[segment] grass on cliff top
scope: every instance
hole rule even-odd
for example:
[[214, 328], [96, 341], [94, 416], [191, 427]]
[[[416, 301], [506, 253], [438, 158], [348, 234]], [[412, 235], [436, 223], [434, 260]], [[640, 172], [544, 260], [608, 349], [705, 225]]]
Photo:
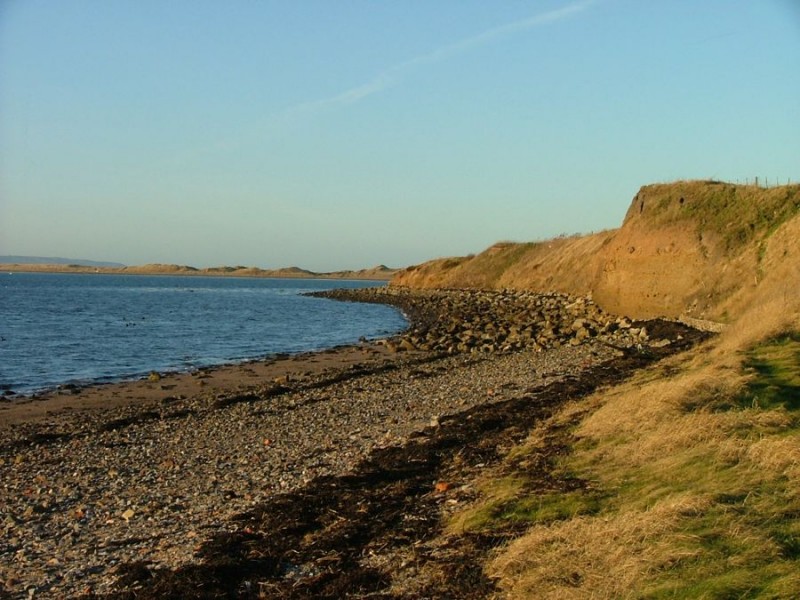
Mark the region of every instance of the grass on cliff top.
[[800, 185], [796, 184], [766, 188], [750, 185], [742, 185], [713, 181], [688, 181], [669, 184], [657, 184], [646, 186], [637, 195], [632, 210], [653, 223], [661, 224], [690, 219], [697, 223], [698, 235], [709, 233], [719, 236], [727, 253], [733, 253], [752, 241], [766, 238], [788, 219], [800, 212]]
[[[711, 361], [706, 348], [673, 358], [642, 373], [626, 384], [576, 402], [533, 433], [527, 443], [508, 452], [503, 478], [494, 484], [489, 478], [481, 483], [479, 500], [450, 519], [450, 532], [488, 532], [526, 525], [527, 533], [499, 551], [487, 569], [509, 598], [799, 598], [800, 590], [800, 335], [794, 331], [753, 344], [737, 355]], [[524, 464], [542, 448], [547, 427], [571, 427], [576, 441], [571, 452], [554, 465], [556, 473], [585, 482], [565, 493], [529, 494]]]

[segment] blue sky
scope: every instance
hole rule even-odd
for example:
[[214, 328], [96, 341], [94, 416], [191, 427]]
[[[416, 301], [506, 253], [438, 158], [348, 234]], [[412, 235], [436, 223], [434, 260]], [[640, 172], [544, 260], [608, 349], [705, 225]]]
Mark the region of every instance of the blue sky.
[[636, 190], [643, 184], [694, 178], [800, 181], [800, 1], [786, 0], [403, 1], [53, 0], [0, 0], [0, 254], [52, 255], [140, 264], [159, 261], [203, 266], [238, 264], [266, 267], [298, 266], [323, 271], [376, 265], [405, 266], [436, 257], [478, 252], [498, 240], [527, 241], [618, 226]]

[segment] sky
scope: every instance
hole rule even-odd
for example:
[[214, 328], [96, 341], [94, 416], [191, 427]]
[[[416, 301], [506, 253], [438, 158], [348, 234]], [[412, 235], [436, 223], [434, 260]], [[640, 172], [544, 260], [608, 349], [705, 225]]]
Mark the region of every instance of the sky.
[[687, 179], [800, 182], [800, 0], [465, 0], [345, 1], [313, 0], [0, 0], [0, 255], [60, 256], [135, 264], [242, 265], [269, 268], [297, 266], [321, 272], [383, 265], [403, 267], [437, 257], [474, 254], [499, 241], [532, 241], [617, 227], [641, 185]]

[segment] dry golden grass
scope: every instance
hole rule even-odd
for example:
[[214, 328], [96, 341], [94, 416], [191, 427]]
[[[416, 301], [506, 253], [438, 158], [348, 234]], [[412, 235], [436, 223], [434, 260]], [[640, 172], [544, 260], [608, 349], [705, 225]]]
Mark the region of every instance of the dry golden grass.
[[514, 542], [489, 565], [488, 574], [501, 580], [507, 599], [539, 599], [622, 598], [632, 593], [647, 574], [667, 567], [675, 562], [693, 558], [698, 551], [682, 548], [685, 535], [680, 532], [680, 522], [689, 515], [702, 513], [709, 504], [709, 499], [687, 496], [673, 498], [647, 511], [620, 514], [610, 517], [580, 517], [546, 526], [536, 526], [524, 537]]
[[[741, 395], [747, 376], [707, 366], [669, 378], [644, 382], [648, 373], [627, 384], [585, 400], [596, 409], [575, 429], [581, 441], [563, 467], [593, 482], [593, 487], [607, 491], [607, 497], [599, 513], [538, 525], [497, 555], [487, 569], [509, 598], [754, 597], [762, 591], [766, 597], [791, 598], [800, 593], [800, 581], [795, 574], [796, 560], [786, 557], [786, 548], [795, 549], [800, 532], [795, 511], [800, 510], [800, 438], [797, 434], [797, 418], [784, 409], [764, 410], [755, 407], [714, 411], [714, 404]], [[683, 359], [688, 367], [705, 352]], [[571, 406], [567, 411], [578, 415], [581, 407]], [[776, 538], [789, 540], [783, 548]]]
[[[553, 418], [549, 426], [579, 421], [573, 431], [579, 440], [561, 469], [591, 482], [592, 488], [606, 493], [598, 512], [534, 525], [527, 534], [500, 551], [487, 568], [508, 598], [736, 598], [743, 597], [800, 598], [800, 420], [796, 411], [781, 405], [766, 404], [753, 391], [766, 375], [747, 366], [756, 358], [774, 369], [787, 388], [788, 400], [800, 390], [800, 342], [783, 342], [775, 336], [800, 330], [795, 300], [785, 301], [779, 287], [768, 280], [742, 318], [717, 339], [685, 355], [671, 359], [639, 374], [627, 383], [571, 404]], [[509, 453], [516, 458], [544, 443], [547, 423], [523, 446]]]
[[763, 438], [747, 447], [746, 457], [756, 468], [783, 475], [797, 483], [796, 490], [800, 494], [800, 441], [797, 436], [778, 438]]

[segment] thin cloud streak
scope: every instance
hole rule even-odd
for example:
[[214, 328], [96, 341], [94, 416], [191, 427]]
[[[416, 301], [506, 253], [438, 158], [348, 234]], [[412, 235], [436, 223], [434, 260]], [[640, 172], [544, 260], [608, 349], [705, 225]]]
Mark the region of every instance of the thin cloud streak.
[[254, 123], [247, 133], [219, 140], [215, 143], [194, 149], [169, 161], [172, 167], [190, 162], [198, 157], [235, 151], [244, 144], [246, 139], [253, 139], [305, 119], [340, 108], [353, 105], [399, 84], [411, 73], [427, 65], [439, 63], [495, 41], [513, 36], [525, 31], [545, 26], [574, 17], [598, 0], [580, 0], [566, 6], [493, 28], [455, 42], [387, 68], [368, 81], [326, 98], [299, 103], [268, 115]]
[[496, 27], [438, 49], [430, 53], [411, 60], [398, 67], [403, 68], [426, 64], [436, 63], [497, 40], [508, 37], [520, 32], [564, 20], [585, 10], [590, 5], [596, 0], [585, 0], [567, 6], [504, 25]]
[[370, 96], [380, 93], [402, 81], [404, 75], [421, 66], [433, 64], [452, 58], [473, 49], [524, 31], [561, 21], [577, 15], [597, 0], [584, 0], [563, 7], [490, 29], [480, 33], [434, 50], [430, 53], [419, 56], [393, 66], [386, 69], [369, 81], [328, 98], [302, 103], [282, 111], [269, 120], [283, 121], [302, 116], [306, 116], [330, 109], [354, 104]]
[[397, 83], [397, 79], [391, 74], [391, 69], [377, 76], [373, 80], [330, 97], [318, 100], [301, 103], [283, 110], [270, 118], [270, 122], [281, 122], [290, 121], [298, 117], [311, 115], [332, 108], [354, 104], [370, 96], [383, 91]]

